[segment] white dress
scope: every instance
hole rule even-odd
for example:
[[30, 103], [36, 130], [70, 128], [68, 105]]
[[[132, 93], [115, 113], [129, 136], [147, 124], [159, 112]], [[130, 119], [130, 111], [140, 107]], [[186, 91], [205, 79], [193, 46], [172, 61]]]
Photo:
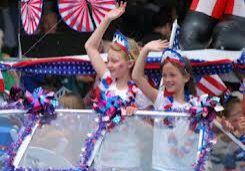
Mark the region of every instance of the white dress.
[[[122, 124], [116, 125], [110, 132], [106, 133], [102, 143], [99, 151], [96, 157], [94, 162], [94, 166], [96, 170], [111, 171], [124, 171], [139, 170], [141, 163], [141, 151], [140, 149], [141, 141], [138, 133], [140, 128], [142, 126], [140, 118], [134, 117], [126, 117]], [[109, 90], [114, 95], [119, 95], [124, 101], [127, 97], [127, 93], [128, 89], [118, 90], [116, 86], [116, 82], [113, 80], [112, 84], [107, 89], [100, 83], [99, 87], [103, 90]], [[136, 98], [137, 103], [137, 98], [140, 99], [140, 104], [139, 108], [143, 108], [150, 104], [150, 100], [141, 100], [146, 98], [141, 91], [138, 91]], [[111, 74], [107, 70], [102, 78], [105, 78]]]
[[[171, 128], [163, 124], [163, 118], [159, 119], [155, 119], [154, 123], [153, 144], [152, 163], [152, 167], [154, 170], [165, 171], [190, 171], [194, 170], [192, 166], [196, 161], [198, 144], [198, 134], [193, 132], [189, 130], [189, 121], [187, 117], [174, 117], [173, 120], [173, 127]], [[165, 105], [168, 100], [164, 95], [162, 90], [160, 90], [154, 105], [155, 110], [163, 110]], [[172, 108], [181, 110], [182, 109], [188, 109], [191, 105], [188, 103], [181, 104], [175, 101], [174, 100]]]

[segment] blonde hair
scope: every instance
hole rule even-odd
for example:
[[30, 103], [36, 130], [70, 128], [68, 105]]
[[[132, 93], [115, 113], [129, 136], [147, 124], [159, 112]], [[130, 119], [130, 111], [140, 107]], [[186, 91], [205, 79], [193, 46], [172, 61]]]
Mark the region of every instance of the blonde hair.
[[59, 99], [59, 103], [65, 108], [72, 109], [83, 109], [84, 107], [83, 101], [81, 97], [74, 93], [67, 93], [67, 94], [63, 96]]
[[130, 51], [129, 54], [126, 54], [117, 44], [113, 43], [112, 43], [110, 47], [112, 50], [122, 52], [126, 60], [131, 60], [136, 61], [137, 58], [139, 54], [139, 49], [138, 45], [136, 41], [130, 38], [126, 38], [128, 39], [128, 43]]

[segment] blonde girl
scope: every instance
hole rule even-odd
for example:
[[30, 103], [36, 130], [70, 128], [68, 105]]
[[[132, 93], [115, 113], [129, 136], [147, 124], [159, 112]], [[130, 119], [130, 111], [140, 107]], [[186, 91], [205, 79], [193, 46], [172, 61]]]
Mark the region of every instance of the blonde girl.
[[[99, 87], [100, 91], [104, 91], [112, 97], [114, 96], [118, 96], [125, 102], [131, 101], [137, 98], [142, 99], [142, 92], [138, 91], [134, 96], [134, 92], [130, 91], [131, 72], [133, 68], [135, 60], [139, 54], [139, 50], [136, 42], [133, 40], [126, 37], [121, 32], [116, 32], [114, 36], [108, 52], [108, 60], [107, 64], [105, 63], [100, 55], [99, 49], [100, 43], [105, 32], [111, 22], [121, 16], [125, 11], [126, 3], [121, 2], [116, 8], [107, 13], [107, 14], [103, 20], [85, 44], [85, 48], [93, 66], [100, 80]], [[136, 127], [131, 119], [127, 119], [121, 124], [116, 126], [110, 131], [105, 136], [100, 149], [94, 163], [94, 165], [97, 170], [110, 171], [139, 170], [140, 164], [140, 149], [138, 148], [140, 143], [136, 135]], [[140, 102], [141, 104], [141, 108], [144, 102]]]

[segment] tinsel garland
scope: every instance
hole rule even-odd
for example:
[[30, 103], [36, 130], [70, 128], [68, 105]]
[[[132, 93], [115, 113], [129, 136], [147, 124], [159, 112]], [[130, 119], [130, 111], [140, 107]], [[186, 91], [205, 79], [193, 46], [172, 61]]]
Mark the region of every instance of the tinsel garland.
[[96, 91], [96, 98], [94, 102], [93, 108], [99, 115], [97, 119], [98, 125], [97, 129], [92, 133], [89, 133], [87, 138], [85, 144], [84, 148], [82, 148], [82, 153], [80, 163], [80, 169], [83, 170], [88, 170], [90, 166], [89, 165], [88, 161], [89, 161], [92, 154], [95, 146], [98, 140], [104, 135], [106, 131], [110, 131], [114, 127], [119, 124], [125, 119], [126, 111], [127, 110], [125, 110], [127, 106], [135, 106], [134, 104], [135, 100], [135, 96], [137, 91], [136, 85], [131, 81], [128, 82], [128, 86], [127, 99], [123, 100], [120, 96], [112, 94], [114, 93], [108, 90], [108, 89], [112, 83], [112, 81], [111, 77], [105, 77], [107, 78], [101, 80], [101, 82], [106, 89], [107, 90], [103, 91], [99, 88], [97, 86]]
[[205, 163], [208, 159], [208, 154], [209, 152], [212, 148], [215, 143], [215, 136], [212, 130], [211, 131], [212, 126], [212, 122], [215, 118], [216, 117], [216, 113], [215, 108], [216, 110], [220, 106], [218, 97], [213, 97], [206, 95], [202, 95], [202, 96], [191, 98], [189, 102], [190, 103], [192, 107], [190, 108], [189, 112], [191, 115], [189, 119], [190, 119], [190, 129], [194, 131], [197, 129], [199, 130], [203, 130], [203, 142], [201, 147], [199, 147], [200, 154], [198, 155], [198, 159], [196, 163], [194, 165], [194, 169], [197, 171], [205, 171]]
[[12, 171], [16, 170], [20, 171], [29, 170], [31, 169], [17, 168], [15, 168], [13, 164], [14, 159], [18, 150], [22, 143], [25, 138], [32, 132], [33, 128], [37, 123], [41, 125], [45, 123], [49, 123], [52, 119], [54, 119], [56, 115], [55, 111], [55, 107], [57, 107], [58, 103], [54, 98], [53, 93], [49, 93], [40, 88], [35, 89], [33, 93], [26, 92], [24, 96], [22, 89], [21, 91], [21, 89], [17, 87], [13, 87], [10, 91], [9, 102], [10, 103], [5, 105], [7, 106], [1, 106], [1, 109], [22, 109], [27, 110], [27, 116], [24, 122], [23, 127], [18, 134], [17, 140], [10, 145], [6, 150], [6, 154], [4, 156], [4, 165], [2, 169], [4, 171]]

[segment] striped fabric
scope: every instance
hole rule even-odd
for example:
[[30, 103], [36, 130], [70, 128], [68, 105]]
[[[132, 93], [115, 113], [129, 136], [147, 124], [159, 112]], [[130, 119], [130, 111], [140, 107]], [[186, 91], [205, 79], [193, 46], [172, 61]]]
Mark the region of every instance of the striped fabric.
[[209, 16], [211, 16], [217, 19], [219, 19], [223, 16], [223, 12], [225, 9], [227, 0], [193, 0], [191, 5], [190, 10], [195, 11], [197, 11], [205, 14]]
[[220, 95], [228, 89], [221, 79], [217, 74], [214, 75], [206, 75], [202, 77], [201, 78], [197, 84], [196, 83], [197, 93], [198, 95], [207, 94], [211, 95], [212, 96], [218, 96]]
[[1, 71], [0, 72], [0, 92], [4, 92], [4, 81]]
[[195, 11], [197, 11], [213, 17], [217, 19], [221, 19], [224, 13], [227, 14], [234, 15], [242, 17], [245, 17], [245, 4], [244, 0], [193, 0], [191, 5], [190, 10]]

